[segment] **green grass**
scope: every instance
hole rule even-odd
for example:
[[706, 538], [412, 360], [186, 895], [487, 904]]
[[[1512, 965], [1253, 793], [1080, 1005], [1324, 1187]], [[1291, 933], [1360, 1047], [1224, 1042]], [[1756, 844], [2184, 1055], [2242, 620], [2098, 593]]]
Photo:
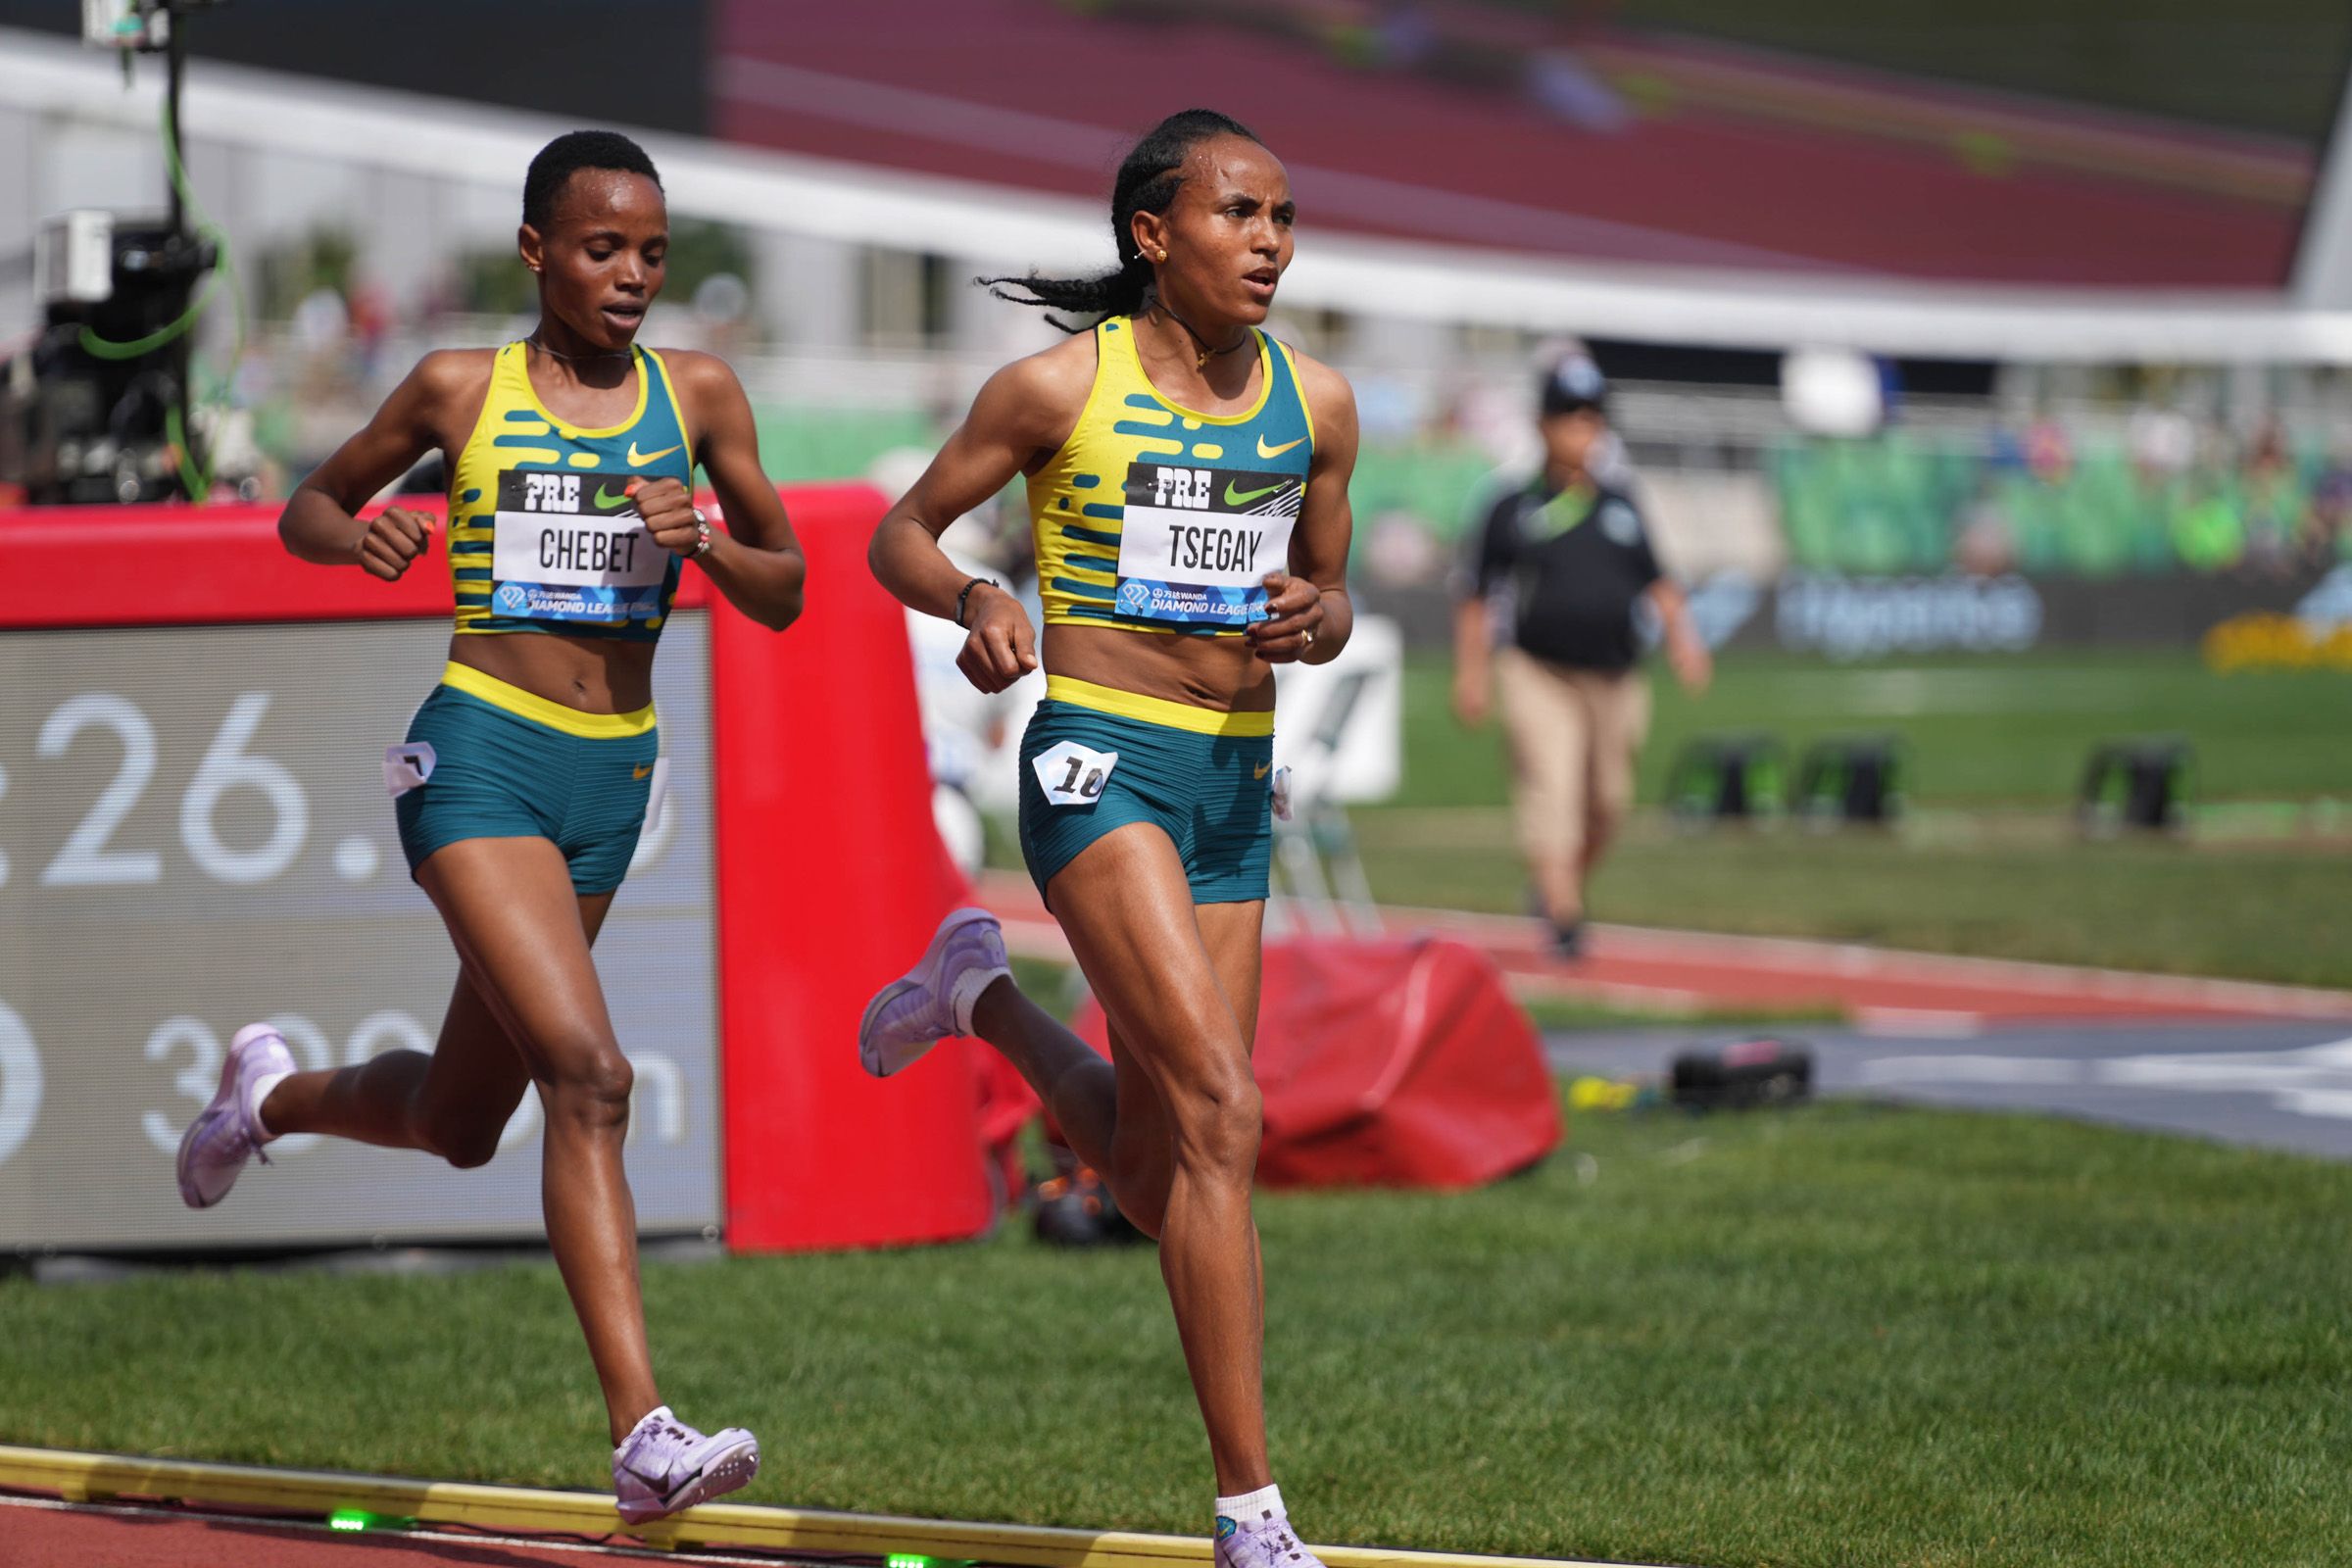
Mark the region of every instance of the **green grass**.
[[[2211, 673], [2192, 652], [2113, 651], [1847, 664], [1794, 656], [1750, 654], [1727, 656], [1707, 696], [1691, 699], [1662, 670], [1652, 670], [1655, 720], [1640, 770], [1640, 799], [1658, 803], [1674, 756], [1691, 735], [1757, 730], [1781, 737], [1795, 763], [1806, 742], [1823, 736], [1866, 732], [1897, 733], [1910, 747], [1912, 796], [1919, 802], [1971, 806], [2072, 803], [2091, 742], [2104, 737], [2156, 733], [2181, 734], [2195, 746], [2203, 797], [2272, 799], [2352, 794], [2352, 675], [2336, 672]], [[1467, 740], [1448, 710], [1450, 663], [1441, 655], [1422, 653], [1408, 661], [1405, 693], [1405, 782], [1398, 806], [1488, 805], [1504, 799], [1505, 773], [1499, 738], [1493, 731]]]
[[[1652, 813], [1605, 860], [1589, 891], [1594, 917], [1630, 923], [1862, 941], [1936, 951], [2352, 987], [2352, 951], [2338, 940], [2346, 860], [2342, 844], [2081, 842], [2068, 823], [2085, 749], [2098, 737], [2162, 731], [2185, 735], [2197, 749], [2200, 796], [2216, 800], [2302, 800], [2352, 797], [2352, 678], [2337, 674], [2213, 675], [2189, 653], [2109, 652], [1846, 665], [1779, 655], [1727, 658], [1708, 696], [1692, 700], [1662, 674], [1652, 674], [1657, 716], [1640, 766], [1640, 799], [1655, 805], [1678, 748], [1696, 733], [1751, 729], [1781, 736], [1794, 757], [1812, 737], [1870, 730], [1896, 732], [1910, 749], [1914, 820], [1901, 834], [1726, 830], [1685, 836]], [[1465, 737], [1448, 710], [1449, 668], [1444, 658], [1421, 654], [1407, 662], [1404, 712], [1405, 785], [1394, 804], [1353, 813], [1374, 893], [1387, 902], [1507, 912], [1524, 909], [1526, 884], [1504, 809], [1506, 776], [1498, 735]]]
[[[1941, 844], [1875, 833], [1834, 835], [1730, 829], [1689, 837], [1653, 818], [1640, 823], [1602, 863], [1587, 893], [1595, 919], [1633, 924], [1864, 942], [1928, 951], [2352, 988], [2352, 950], [2341, 940], [2347, 870], [2343, 855], [2283, 848], [2207, 850], [2168, 843]], [[1358, 812], [1355, 829], [1376, 897], [1391, 903], [1511, 913], [1523, 910], [1525, 881], [1505, 811]]]
[[[2340, 1244], [2352, 1167], [2050, 1121], [1834, 1106], [1764, 1118], [1588, 1117], [1566, 1157], [1477, 1195], [1277, 1195], [1261, 1200], [1270, 1314], [1269, 1384], [1277, 1472], [1314, 1539], [1702, 1564], [2124, 1565], [2340, 1562], [2352, 1516], [2345, 1477], [2352, 1257]], [[910, 1251], [648, 1266], [645, 1287], [667, 1395], [690, 1419], [752, 1424], [767, 1453], [754, 1501], [1195, 1533], [1205, 1525], [1206, 1458], [1151, 1251], [1068, 1255], [1037, 1247], [1017, 1226], [988, 1243]], [[601, 1414], [556, 1273], [544, 1261], [426, 1278], [202, 1270], [75, 1287], [0, 1282], [0, 1441], [593, 1489], [604, 1482]]]

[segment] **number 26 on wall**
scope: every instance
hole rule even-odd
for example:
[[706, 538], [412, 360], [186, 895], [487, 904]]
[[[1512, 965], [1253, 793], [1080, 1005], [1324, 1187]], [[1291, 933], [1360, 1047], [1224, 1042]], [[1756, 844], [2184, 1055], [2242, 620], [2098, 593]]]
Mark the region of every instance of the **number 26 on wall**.
[[[290, 866], [309, 832], [309, 805], [302, 786], [282, 763], [245, 751], [270, 707], [270, 693], [251, 692], [238, 696], [203, 757], [180, 801], [178, 819], [182, 846], [194, 864], [220, 882], [241, 885], [270, 881]], [[151, 782], [159, 764], [155, 726], [135, 704], [114, 693], [88, 693], [68, 700], [51, 712], [38, 731], [34, 753], [45, 761], [64, 758], [82, 731], [94, 727], [112, 730], [123, 749], [120, 767], [39, 875], [40, 885], [53, 887], [144, 885], [162, 881], [162, 857], [154, 851], [110, 847], [114, 836]], [[274, 820], [266, 841], [249, 851], [231, 848], [220, 837], [215, 818], [223, 796], [239, 787], [259, 791], [270, 805]]]

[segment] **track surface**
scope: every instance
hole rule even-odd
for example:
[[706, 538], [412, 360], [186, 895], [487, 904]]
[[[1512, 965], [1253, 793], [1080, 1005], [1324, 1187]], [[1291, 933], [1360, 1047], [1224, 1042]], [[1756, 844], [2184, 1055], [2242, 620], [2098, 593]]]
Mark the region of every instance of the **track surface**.
[[479, 1533], [428, 1532], [335, 1533], [316, 1524], [279, 1523], [169, 1508], [76, 1504], [0, 1494], [0, 1568], [299, 1568], [322, 1562], [341, 1568], [418, 1568], [468, 1565], [478, 1568], [662, 1562], [695, 1564], [759, 1564], [770, 1568], [791, 1559], [771, 1555], [750, 1556], [535, 1540]]
[[[1577, 997], [1664, 1012], [1741, 1008], [1833, 1008], [1868, 1028], [1950, 1035], [2055, 1020], [2185, 1019], [2315, 1019], [2352, 1022], [2352, 993], [1901, 952], [1842, 944], [1602, 925], [1590, 928], [1588, 954], [1572, 963], [1550, 956], [1542, 924], [1529, 919], [1391, 907], [1378, 914], [1389, 936], [1440, 935], [1483, 949], [1522, 992]], [[995, 872], [979, 879], [977, 899], [1004, 920], [1008, 948], [1026, 955], [1068, 959], [1067, 942], [1025, 876]]]
[[[1775, 1031], [1802, 1041], [1815, 1054], [1817, 1092], [1951, 1107], [2040, 1113], [2352, 1160], [2352, 1032], [2337, 1024], [2132, 1020], [2096, 1025], [2006, 1029], [1967, 1039], [1891, 1038], [1838, 1029]], [[1677, 1053], [1724, 1043], [1726, 1032], [1672, 1029], [1550, 1035], [1545, 1046], [1554, 1070], [1617, 1078], [1663, 1077]]]

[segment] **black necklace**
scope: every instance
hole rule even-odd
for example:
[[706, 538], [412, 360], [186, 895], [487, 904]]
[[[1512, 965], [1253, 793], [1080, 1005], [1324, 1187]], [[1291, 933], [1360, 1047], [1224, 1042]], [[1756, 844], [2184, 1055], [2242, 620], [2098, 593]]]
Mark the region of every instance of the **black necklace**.
[[601, 351], [592, 354], [574, 355], [556, 350], [542, 340], [535, 330], [523, 340], [526, 344], [565, 363], [575, 364], [610, 358], [628, 358], [630, 351]]
[[1246, 327], [1241, 337], [1231, 344], [1223, 347], [1209, 347], [1207, 339], [1161, 300], [1154, 300], [1154, 307], [1185, 329], [1198, 346], [1196, 370], [1203, 369], [1211, 359], [1233, 353], [1248, 345], [1252, 338]]

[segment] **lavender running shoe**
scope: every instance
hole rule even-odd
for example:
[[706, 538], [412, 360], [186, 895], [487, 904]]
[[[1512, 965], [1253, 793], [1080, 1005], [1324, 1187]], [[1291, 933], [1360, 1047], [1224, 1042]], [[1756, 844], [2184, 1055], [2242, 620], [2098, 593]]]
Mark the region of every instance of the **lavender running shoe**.
[[1220, 1515], [1216, 1522], [1215, 1561], [1218, 1568], [1325, 1568], [1321, 1561], [1298, 1542], [1286, 1516], [1269, 1513], [1255, 1521], [1242, 1522]]
[[237, 1031], [228, 1049], [216, 1095], [184, 1134], [175, 1159], [179, 1193], [187, 1206], [201, 1209], [218, 1203], [231, 1189], [250, 1156], [270, 1163], [260, 1147], [270, 1139], [259, 1120], [256, 1081], [293, 1073], [297, 1066], [279, 1032], [269, 1025], [256, 1023]]
[[644, 1416], [614, 1452], [612, 1470], [618, 1512], [631, 1525], [652, 1521], [740, 1489], [756, 1477], [760, 1463], [757, 1440], [749, 1431], [729, 1427], [708, 1437], [678, 1422], [667, 1406], [658, 1407]]
[[891, 1076], [914, 1062], [941, 1038], [970, 1034], [972, 1009], [980, 995], [995, 978], [1010, 973], [999, 922], [984, 909], [968, 907], [956, 910], [943, 920], [920, 961], [907, 974], [884, 987], [870, 1002], [859, 1027], [859, 1055], [865, 1071], [877, 1077]]

